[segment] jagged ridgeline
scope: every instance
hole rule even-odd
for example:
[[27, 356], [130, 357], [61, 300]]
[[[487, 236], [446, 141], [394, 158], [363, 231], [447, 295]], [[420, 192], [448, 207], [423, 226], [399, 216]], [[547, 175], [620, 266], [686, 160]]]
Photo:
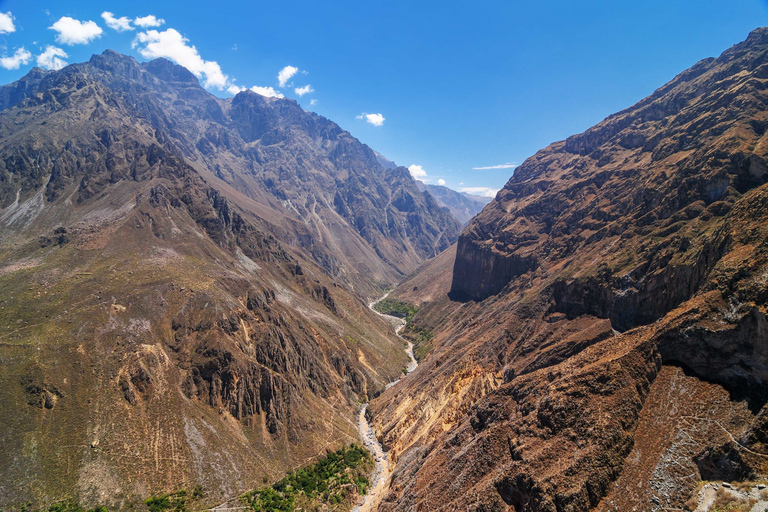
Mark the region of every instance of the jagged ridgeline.
[[457, 240], [458, 223], [427, 194], [420, 191], [405, 168], [382, 169], [372, 151], [329, 120], [302, 110], [293, 100], [265, 98], [247, 91], [222, 101], [205, 91], [189, 71], [162, 59], [143, 64], [109, 50], [85, 63], [50, 72], [38, 69], [0, 90], [0, 331], [0, 458], [0, 507], [41, 506], [68, 498], [85, 506], [122, 506], [155, 495], [203, 486], [203, 506], [238, 495], [357, 438], [355, 415], [359, 401], [373, 397], [397, 376], [408, 360], [389, 326], [366, 308], [366, 301]]
[[[419, 510], [440, 502], [441, 510], [587, 511], [678, 510], [698, 504], [698, 481], [765, 480], [768, 466], [766, 435], [768, 359], [768, 29], [759, 29], [717, 58], [704, 59], [632, 107], [611, 116], [585, 132], [554, 143], [525, 161], [495, 198], [461, 233], [454, 261], [440, 256], [392, 293], [392, 298], [423, 306], [412, 320], [433, 332], [432, 350], [397, 392], [385, 392], [369, 406], [375, 425], [398, 460], [391, 489], [380, 510]], [[422, 294], [432, 294], [425, 306]]]

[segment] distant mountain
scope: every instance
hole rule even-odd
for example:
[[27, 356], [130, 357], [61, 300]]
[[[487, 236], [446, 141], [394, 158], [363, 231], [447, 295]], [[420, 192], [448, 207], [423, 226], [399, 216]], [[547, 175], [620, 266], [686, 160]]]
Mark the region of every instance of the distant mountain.
[[398, 375], [407, 358], [390, 326], [367, 308], [368, 300], [456, 241], [460, 225], [427, 193], [421, 192], [405, 167], [381, 168], [374, 152], [329, 120], [302, 110], [294, 101], [262, 97], [248, 90], [226, 100], [208, 94], [188, 70], [162, 59], [140, 64], [131, 58], [109, 51], [58, 71], [32, 70], [26, 77], [0, 89], [0, 363], [0, 454], [5, 462], [0, 477], [0, 507], [42, 506], [66, 498], [119, 508], [180, 486], [204, 485], [211, 505], [283, 474], [332, 448], [357, 439], [355, 415], [360, 401], [373, 397]]
[[611, 116], [585, 132], [554, 143], [526, 160], [489, 205], [462, 230], [453, 264], [447, 251], [391, 294], [418, 304], [423, 290], [429, 302], [412, 320], [434, 334], [431, 351], [398, 389], [385, 392], [368, 406], [376, 429], [398, 464], [380, 510], [478, 510], [561, 511], [691, 510], [704, 502], [697, 493], [700, 481], [745, 481], [766, 479], [768, 396], [768, 80], [768, 29], [761, 28], [717, 58], [704, 59], [632, 107]]
[[425, 184], [418, 180], [417, 183], [422, 190], [426, 190], [433, 196], [440, 206], [446, 207], [457, 221], [463, 226], [465, 225], [490, 202], [493, 198], [473, 195], [462, 192], [458, 192], [444, 186]]
[[[467, 224], [471, 218], [482, 210], [484, 206], [490, 202], [492, 198], [474, 195], [463, 192], [457, 192], [444, 186], [426, 184], [422, 181], [416, 180], [419, 189], [423, 191], [428, 191], [441, 207], [448, 208], [452, 216], [463, 226]], [[374, 151], [374, 153], [380, 165], [386, 169], [393, 169], [397, 167], [396, 164], [379, 153]]]

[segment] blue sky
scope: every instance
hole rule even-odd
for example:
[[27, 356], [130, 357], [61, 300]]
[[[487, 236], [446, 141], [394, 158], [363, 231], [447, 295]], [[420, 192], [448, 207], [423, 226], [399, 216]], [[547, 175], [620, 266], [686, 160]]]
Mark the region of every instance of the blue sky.
[[145, 60], [161, 54], [191, 66], [212, 93], [225, 98], [240, 87], [258, 87], [257, 91], [296, 99], [306, 109], [328, 117], [379, 152], [403, 166], [430, 182], [481, 193], [502, 187], [518, 163], [550, 143], [586, 129], [608, 115], [633, 104], [702, 58], [716, 55], [745, 38], [750, 30], [768, 24], [768, 7], [765, 1], [744, 0], [549, 2], [486, 1], [464, 2], [429, 2], [388, 0], [260, 2], [132, 1], [0, 0], [0, 23], [0, 83], [17, 80], [39, 62], [51, 67], [82, 61], [108, 48]]

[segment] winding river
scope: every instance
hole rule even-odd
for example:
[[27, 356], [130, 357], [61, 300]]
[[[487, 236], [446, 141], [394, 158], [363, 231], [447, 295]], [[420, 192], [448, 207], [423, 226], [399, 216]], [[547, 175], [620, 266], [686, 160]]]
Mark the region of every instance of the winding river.
[[[364, 496], [364, 500], [362, 504], [353, 508], [352, 512], [369, 512], [375, 509], [382, 498], [387, 488], [391, 474], [390, 461], [382, 446], [377, 439], [373, 430], [366, 417], [367, 403], [360, 408], [358, 421], [360, 434], [365, 446], [374, 456], [376, 466], [368, 493]], [[407, 373], [413, 372], [418, 365], [413, 352], [413, 344], [401, 337], [399, 333], [405, 326], [405, 320], [393, 316], [380, 313], [374, 309], [375, 305], [389, 295], [388, 291], [385, 295], [369, 304], [369, 308], [396, 326], [396, 333], [407, 345], [406, 352], [410, 360], [407, 369]], [[387, 388], [391, 387], [398, 383], [401, 378], [387, 384]]]

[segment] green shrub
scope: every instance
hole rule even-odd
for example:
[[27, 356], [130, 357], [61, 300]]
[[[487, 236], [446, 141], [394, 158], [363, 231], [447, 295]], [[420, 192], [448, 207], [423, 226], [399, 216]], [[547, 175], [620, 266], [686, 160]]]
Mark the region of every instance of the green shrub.
[[288, 473], [284, 478], [269, 487], [252, 491], [242, 496], [241, 500], [253, 510], [259, 512], [280, 512], [291, 511], [301, 503], [302, 508], [315, 508], [321, 504], [335, 505], [343, 502], [347, 495], [342, 487], [348, 484], [354, 484], [362, 495], [366, 492], [369, 484], [365, 475], [373, 464], [372, 455], [364, 448], [354, 444], [327, 455], [314, 464]]

